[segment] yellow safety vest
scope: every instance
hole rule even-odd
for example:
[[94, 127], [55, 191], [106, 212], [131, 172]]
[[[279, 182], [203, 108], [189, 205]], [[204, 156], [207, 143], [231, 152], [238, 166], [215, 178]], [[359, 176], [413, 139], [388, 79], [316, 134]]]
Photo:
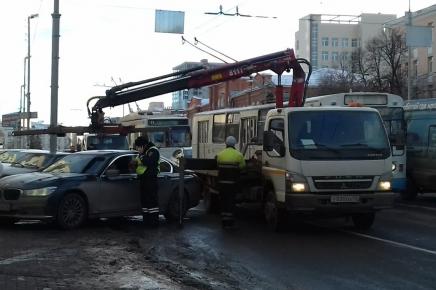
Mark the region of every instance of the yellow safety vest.
[[[144, 174], [147, 169], [147, 166], [146, 166], [142, 163], [140, 157], [139, 159], [139, 156], [135, 158], [137, 163], [136, 172], [139, 176], [140, 175]], [[157, 171], [159, 174], [160, 172], [160, 160], [158, 160]], [[150, 147], [144, 154], [147, 154], [148, 151], [153, 148], [157, 150], [158, 150], [158, 148], [154, 146]]]
[[228, 147], [223, 150], [217, 154], [217, 163], [220, 164], [232, 164], [230, 163], [238, 164], [240, 169], [241, 169], [245, 167], [245, 160], [243, 155], [237, 150], [231, 147]]

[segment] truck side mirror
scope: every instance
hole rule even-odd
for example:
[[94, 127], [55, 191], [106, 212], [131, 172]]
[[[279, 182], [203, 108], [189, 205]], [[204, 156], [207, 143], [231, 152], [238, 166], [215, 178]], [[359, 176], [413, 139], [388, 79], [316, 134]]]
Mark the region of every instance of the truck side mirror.
[[274, 142], [275, 136], [273, 132], [271, 131], [264, 131], [263, 134], [263, 149], [266, 153], [267, 152], [273, 151], [274, 147]]

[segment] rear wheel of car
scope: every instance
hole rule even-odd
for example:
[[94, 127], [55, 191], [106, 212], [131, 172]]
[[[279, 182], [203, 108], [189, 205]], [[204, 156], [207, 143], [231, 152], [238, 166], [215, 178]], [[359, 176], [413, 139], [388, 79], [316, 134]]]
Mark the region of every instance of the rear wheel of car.
[[285, 229], [287, 224], [287, 214], [285, 210], [279, 207], [276, 198], [273, 188], [269, 188], [266, 195], [266, 199], [264, 203], [264, 216], [269, 228], [277, 232], [281, 231]]
[[352, 220], [355, 228], [358, 229], [365, 230], [369, 229], [373, 225], [375, 218], [375, 213], [373, 212], [371, 213], [367, 213], [357, 214], [352, 216]]
[[70, 193], [65, 195], [59, 204], [57, 215], [57, 222], [60, 227], [64, 229], [72, 229], [76, 228], [80, 226], [85, 222], [87, 215], [87, 204], [83, 197], [76, 193]]
[[[178, 190], [174, 190], [172, 193], [166, 209], [164, 213], [166, 220], [170, 222], [177, 221], [179, 220], [180, 205], [180, 201], [179, 194]], [[183, 216], [185, 216], [187, 211], [188, 211], [188, 196], [186, 192], [184, 192], [183, 203]]]

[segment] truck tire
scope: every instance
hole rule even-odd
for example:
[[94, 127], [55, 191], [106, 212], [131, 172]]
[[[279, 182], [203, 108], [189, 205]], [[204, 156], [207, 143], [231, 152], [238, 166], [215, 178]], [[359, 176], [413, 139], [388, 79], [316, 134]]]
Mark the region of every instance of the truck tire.
[[357, 229], [364, 230], [368, 230], [373, 225], [375, 218], [375, 213], [373, 212], [369, 213], [356, 214], [352, 216], [352, 220], [355, 228]]
[[418, 189], [412, 179], [408, 178], [407, 179], [406, 187], [405, 191], [401, 192], [401, 197], [403, 201], [410, 201], [414, 200], [417, 196], [418, 192]]
[[264, 216], [268, 226], [272, 231], [278, 232], [282, 231], [286, 228], [287, 224], [287, 214], [285, 210], [279, 207], [276, 197], [275, 192], [273, 188], [269, 188], [266, 194], [264, 205]]

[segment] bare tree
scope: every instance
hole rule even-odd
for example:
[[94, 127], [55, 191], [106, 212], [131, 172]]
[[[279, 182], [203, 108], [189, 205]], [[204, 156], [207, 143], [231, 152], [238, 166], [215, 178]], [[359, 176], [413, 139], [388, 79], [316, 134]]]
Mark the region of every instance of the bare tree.
[[340, 57], [340, 69], [336, 72], [331, 72], [321, 77], [318, 89], [320, 95], [327, 90], [330, 93], [361, 90], [370, 91], [388, 92], [401, 95], [405, 90], [405, 71], [401, 64], [407, 53], [407, 49], [404, 36], [401, 31], [394, 29], [390, 29], [382, 32], [377, 36], [367, 41], [364, 49], [358, 48], [352, 53], [350, 61], [343, 56]]

